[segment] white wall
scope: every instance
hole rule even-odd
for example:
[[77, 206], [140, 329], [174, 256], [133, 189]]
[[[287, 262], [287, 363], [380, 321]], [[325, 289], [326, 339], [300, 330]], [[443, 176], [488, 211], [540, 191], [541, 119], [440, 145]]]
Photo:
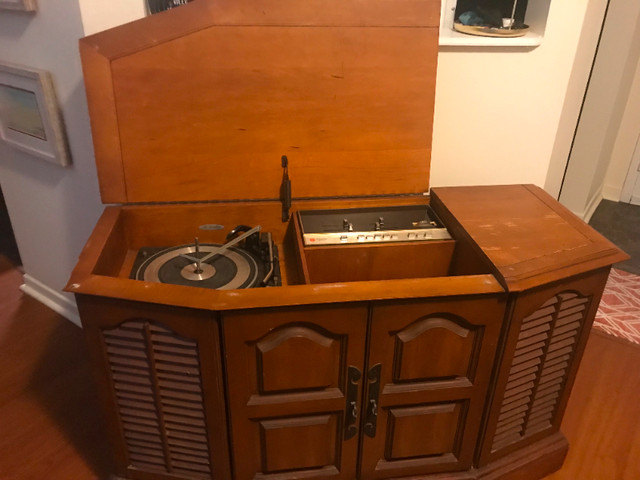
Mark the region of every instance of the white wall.
[[145, 4], [145, 0], [78, 0], [80, 8], [85, 35], [89, 35], [101, 31], [144, 17], [146, 13]]
[[[544, 186], [551, 165], [562, 174], [579, 108], [579, 103], [571, 115], [563, 114], [568, 96], [582, 98], [588, 73], [583, 66], [577, 75], [572, 75], [577, 60], [585, 56], [593, 58], [593, 50], [599, 30], [593, 28], [594, 16], [599, 28], [597, 11], [603, 11], [606, 0], [565, 0], [551, 2], [543, 43], [538, 48], [473, 48], [441, 47], [438, 69], [431, 179], [431, 186], [452, 185], [530, 183]], [[559, 142], [558, 131], [563, 135]], [[555, 163], [563, 163], [559, 169]]]
[[34, 16], [3, 11], [0, 17], [0, 59], [50, 71], [68, 134], [73, 166], [64, 168], [38, 159], [0, 143], [0, 181], [25, 270], [25, 284], [28, 293], [34, 294], [72, 319], [76, 319], [72, 296], [61, 292], [84, 244], [102, 209], [97, 184], [88, 114], [83, 86], [77, 40], [84, 35], [77, 0], [48, 0], [38, 2], [38, 11]]
[[591, 0], [587, 6], [570, 79], [566, 94], [554, 145], [544, 188], [548, 192], [555, 197], [559, 197], [577, 124], [584, 98], [588, 79], [591, 71], [608, 0]]
[[[625, 181], [630, 170], [634, 152], [640, 133], [640, 60], [636, 65], [620, 125], [611, 155], [611, 161], [605, 179], [603, 194], [604, 198], [614, 201], [628, 201], [628, 198], [624, 199], [622, 186], [626, 185]], [[629, 190], [628, 195], [632, 192]]]
[[[609, 166], [625, 109], [640, 51], [640, 30], [637, 25], [640, 15], [640, 3], [623, 0], [611, 0], [590, 82], [585, 99], [583, 108], [560, 197], [560, 201], [581, 218], [588, 219], [602, 199], [606, 173]], [[610, 191], [618, 190], [618, 199], [622, 184], [616, 186], [610, 185]]]

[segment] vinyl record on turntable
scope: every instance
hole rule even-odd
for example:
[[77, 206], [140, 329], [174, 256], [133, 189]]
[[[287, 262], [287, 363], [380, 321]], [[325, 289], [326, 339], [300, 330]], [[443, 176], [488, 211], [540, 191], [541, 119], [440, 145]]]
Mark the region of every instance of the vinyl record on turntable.
[[[201, 244], [197, 255], [195, 245], [185, 245], [167, 248], [160, 251], [147, 258], [139, 267], [135, 273], [135, 279], [156, 282], [223, 290], [249, 288], [256, 286], [264, 276], [263, 267], [251, 252], [238, 248], [229, 248], [210, 257], [211, 252], [218, 252], [221, 246], [217, 244]], [[203, 259], [208, 258], [199, 265], [194, 261], [196, 257]]]

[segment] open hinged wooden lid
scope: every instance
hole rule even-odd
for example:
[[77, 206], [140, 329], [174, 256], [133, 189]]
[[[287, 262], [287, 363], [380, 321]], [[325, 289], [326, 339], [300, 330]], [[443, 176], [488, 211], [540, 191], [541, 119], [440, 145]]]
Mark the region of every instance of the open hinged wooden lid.
[[293, 198], [411, 194], [428, 191], [440, 7], [438, 0], [310, 0], [196, 0], [187, 5], [81, 39], [81, 50], [102, 199], [106, 203], [270, 199], [278, 198], [282, 178], [281, 155], [288, 156]]

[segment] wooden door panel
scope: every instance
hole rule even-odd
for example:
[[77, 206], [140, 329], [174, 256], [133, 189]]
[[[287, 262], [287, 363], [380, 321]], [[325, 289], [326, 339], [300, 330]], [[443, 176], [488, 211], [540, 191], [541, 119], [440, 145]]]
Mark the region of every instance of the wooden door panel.
[[[368, 308], [365, 303], [342, 306], [306, 307], [224, 313], [223, 322], [227, 360], [230, 408], [236, 479], [269, 478], [272, 474], [281, 479], [323, 476], [352, 480], [356, 475], [358, 442], [357, 421], [361, 391], [360, 373], [363, 369]], [[358, 373], [354, 378], [352, 366]]]
[[[259, 422], [260, 434], [263, 453], [263, 471], [267, 473], [314, 468], [336, 465], [336, 446], [340, 419], [336, 414], [303, 416], [263, 420]], [[288, 452], [284, 456], [282, 452]]]
[[[370, 349], [368, 364], [370, 369], [380, 364], [379, 386], [370, 381], [366, 395], [368, 421], [371, 417], [372, 407], [377, 411], [377, 427], [365, 430], [374, 434], [363, 436], [361, 479], [374, 479], [468, 469], [471, 465], [492, 364], [504, 313], [504, 299], [484, 296], [452, 301], [411, 301], [381, 302], [373, 306]], [[372, 395], [372, 386], [379, 389], [379, 396]]]
[[[446, 379], [465, 378], [472, 376], [473, 359], [477, 354], [476, 350], [479, 338], [478, 329], [463, 324], [454, 319], [443, 316], [436, 316], [418, 320], [396, 334], [395, 356], [393, 368], [393, 383], [397, 384], [406, 382], [429, 381]], [[425, 352], [429, 352], [429, 361], [424, 360]]]
[[464, 417], [462, 402], [448, 402], [437, 404], [428, 404], [413, 406], [393, 408], [389, 409], [389, 433], [385, 457], [391, 460], [397, 460], [418, 457], [431, 457], [452, 454], [456, 451], [456, 433], [460, 430], [459, 426]]
[[258, 359], [257, 364], [258, 392], [262, 395], [285, 392], [317, 390], [338, 386], [340, 381], [340, 364], [343, 359], [341, 355], [342, 342], [339, 338], [335, 338], [320, 329], [307, 326], [294, 325], [281, 328], [267, 335], [256, 343]]
[[403, 407], [381, 408], [379, 422], [386, 426], [386, 431], [383, 454], [375, 461], [375, 472], [363, 471], [360, 478], [394, 478], [407, 475], [421, 475], [449, 469], [448, 466], [455, 465], [459, 456], [460, 444], [466, 419], [467, 401], [428, 403]]

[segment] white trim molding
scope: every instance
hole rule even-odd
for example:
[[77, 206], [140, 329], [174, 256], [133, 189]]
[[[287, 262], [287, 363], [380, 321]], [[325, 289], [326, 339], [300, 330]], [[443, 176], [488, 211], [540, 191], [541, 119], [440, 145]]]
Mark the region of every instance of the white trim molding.
[[637, 138], [632, 157], [624, 183], [621, 191], [620, 198], [620, 202], [637, 204], [638, 197], [633, 195], [636, 184], [640, 178], [640, 134]]
[[61, 293], [54, 290], [28, 274], [24, 274], [23, 279], [24, 283], [20, 286], [20, 290], [24, 293], [34, 298], [64, 317], [81, 328], [81, 324], [78, 311], [76, 304]]
[[586, 223], [589, 223], [590, 219], [601, 202], [604, 199], [602, 186], [589, 200], [583, 209], [579, 211], [565, 205], [572, 213], [581, 219]]
[[584, 216], [583, 214], [582, 219], [588, 224], [590, 220], [595, 211], [603, 199], [603, 191], [602, 186], [588, 203], [585, 209]]

